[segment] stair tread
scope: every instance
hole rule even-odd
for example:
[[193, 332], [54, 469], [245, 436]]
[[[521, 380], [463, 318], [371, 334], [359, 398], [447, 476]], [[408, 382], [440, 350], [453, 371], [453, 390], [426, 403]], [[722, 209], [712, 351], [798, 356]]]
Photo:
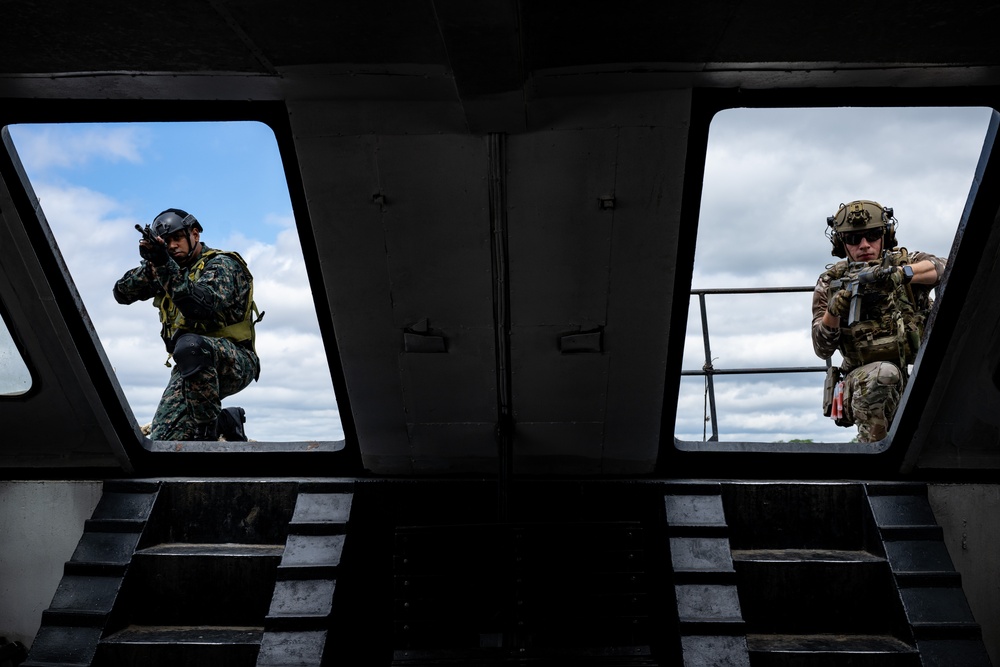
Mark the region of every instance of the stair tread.
[[101, 639], [101, 643], [118, 644], [179, 644], [259, 644], [264, 632], [263, 626], [146, 626], [132, 625]]
[[469, 649], [398, 649], [394, 651], [393, 665], [416, 667], [439, 665], [470, 667], [504, 664], [521, 664], [529, 661], [534, 665], [538, 660], [550, 665], [549, 659], [556, 658], [562, 663], [571, 660], [574, 665], [602, 665], [628, 667], [661, 664], [652, 656], [649, 646], [606, 646], [597, 648], [573, 647], [546, 648], [536, 647], [516, 649], [496, 647]]
[[136, 555], [216, 555], [220, 556], [235, 555], [280, 556], [284, 553], [284, 545], [270, 544], [221, 543], [163, 543], [136, 551]]
[[749, 650], [760, 652], [820, 652], [829, 653], [833, 652], [844, 653], [916, 653], [915, 647], [896, 637], [888, 635], [828, 634], [747, 634], [747, 645]]
[[830, 562], [862, 562], [869, 563], [884, 562], [885, 558], [863, 550], [815, 549], [732, 549], [732, 557], [734, 561], [788, 562], [803, 561]]

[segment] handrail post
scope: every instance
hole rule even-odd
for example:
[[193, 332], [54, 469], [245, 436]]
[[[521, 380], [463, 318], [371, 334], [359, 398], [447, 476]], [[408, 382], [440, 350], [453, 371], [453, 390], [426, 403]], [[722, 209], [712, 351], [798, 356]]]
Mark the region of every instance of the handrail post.
[[709, 338], [706, 302], [704, 293], [699, 293], [699, 297], [703, 335], [705, 355], [705, 362], [703, 369], [705, 373], [711, 420], [713, 434], [709, 441], [718, 441], [719, 437], [716, 408], [714, 389], [713, 369]]
[[701, 375], [705, 377], [707, 399], [710, 407], [710, 417], [712, 424], [712, 434], [711, 441], [719, 442], [719, 432], [714, 384], [714, 375], [756, 374], [818, 372], [826, 372], [832, 364], [831, 359], [825, 359], [826, 367], [800, 367], [730, 368], [715, 369], [712, 360], [705, 294], [755, 294], [798, 293], [813, 292], [815, 286], [798, 286], [793, 287], [722, 288], [692, 289], [690, 295], [698, 294], [699, 299], [705, 356], [705, 362], [701, 370], [681, 370], [681, 376]]

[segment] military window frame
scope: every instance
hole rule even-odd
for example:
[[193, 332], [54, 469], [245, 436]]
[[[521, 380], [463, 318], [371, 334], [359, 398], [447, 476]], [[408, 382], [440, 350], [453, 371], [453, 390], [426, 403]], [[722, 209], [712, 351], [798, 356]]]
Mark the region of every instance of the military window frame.
[[[7, 308], [4, 303], [0, 300], [0, 401], [23, 400], [34, 394], [38, 388], [36, 379], [23, 348], [18, 331], [13, 324]], [[4, 383], [8, 381], [8, 372], [12, 388], [20, 384], [25, 385], [23, 390], [4, 389]]]
[[[130, 473], [179, 474], [230, 473], [234, 470], [278, 474], [312, 474], [318, 464], [332, 474], [352, 474], [360, 469], [360, 459], [347, 394], [315, 248], [302, 185], [297, 175], [295, 149], [284, 104], [271, 102], [238, 103], [224, 102], [34, 102], [11, 103], [0, 114], [5, 148], [0, 167], [16, 212], [10, 218], [22, 226], [48, 284], [54, 291], [54, 307], [64, 315], [60, 318], [70, 331], [72, 343], [66, 346], [78, 352], [95, 387], [82, 400], [103, 404], [104, 413], [96, 415], [113, 441], [111, 448], [119, 465]], [[297, 232], [331, 376], [336, 406], [340, 411], [344, 437], [340, 440], [222, 442], [216, 443], [154, 441], [143, 435], [88, 317], [7, 129], [11, 125], [98, 123], [179, 123], [190, 122], [250, 121], [263, 123], [274, 133], [283, 172], [288, 189]], [[22, 357], [31, 358], [31, 351], [22, 351]]]
[[[658, 468], [662, 472], [676, 465], [687, 465], [698, 471], [702, 465], [706, 474], [718, 474], [732, 466], [736, 470], [762, 455], [789, 454], [798, 456], [802, 465], [817, 465], [824, 475], [856, 470], [859, 464], [874, 470], [875, 459], [881, 459], [889, 469], [898, 469], [907, 453], [893, 449], [893, 441], [910, 439], [914, 434], [918, 399], [926, 397], [954, 329], [953, 322], [941, 323], [940, 313], [945, 284], [949, 286], [953, 295], [945, 308], [957, 309], [975, 266], [963, 266], [957, 280], [951, 267], [965, 255], [979, 252], [966, 241], [967, 230], [975, 224], [977, 236], [985, 231], [988, 204], [976, 207], [984, 190], [982, 183], [988, 165], [1000, 170], [1000, 151], [993, 151], [998, 123], [997, 103], [990, 94], [967, 93], [959, 97], [947, 90], [865, 91], [865, 97], [879, 103], [854, 105], [862, 108], [925, 107], [979, 107], [993, 111], [972, 180], [972, 186], [951, 248], [917, 248], [949, 259], [928, 324], [922, 348], [886, 438], [874, 443], [838, 442], [772, 442], [698, 441], [681, 439], [675, 434], [688, 312], [695, 298], [691, 295], [693, 267], [679, 274], [673, 304], [672, 331], [661, 432], [670, 438], [662, 446]], [[845, 106], [843, 100], [861, 99], [841, 91], [725, 91], [696, 89], [692, 106], [692, 127], [680, 225], [679, 255], [694, 257], [697, 238], [711, 121], [718, 112], [728, 109], [757, 108], [829, 108]], [[794, 474], [805, 474], [805, 468], [799, 467]]]

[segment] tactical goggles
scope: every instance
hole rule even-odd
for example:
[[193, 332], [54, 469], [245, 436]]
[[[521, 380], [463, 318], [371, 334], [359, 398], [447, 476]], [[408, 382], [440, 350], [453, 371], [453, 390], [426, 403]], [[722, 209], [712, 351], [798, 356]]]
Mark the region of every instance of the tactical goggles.
[[884, 232], [884, 228], [875, 228], [859, 232], [841, 233], [840, 237], [846, 245], [860, 245], [862, 238], [872, 243], [882, 238]]

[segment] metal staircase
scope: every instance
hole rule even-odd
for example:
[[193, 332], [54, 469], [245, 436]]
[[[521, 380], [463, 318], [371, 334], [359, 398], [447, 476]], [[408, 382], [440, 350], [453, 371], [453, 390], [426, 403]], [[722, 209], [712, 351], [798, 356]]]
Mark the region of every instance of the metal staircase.
[[942, 665], [987, 666], [991, 664], [983, 643], [981, 629], [973, 617], [961, 585], [961, 576], [954, 568], [943, 539], [943, 531], [936, 521], [927, 498], [926, 486], [920, 484], [867, 484], [866, 488], [868, 500], [904, 612], [923, 665], [927, 667]]
[[686, 667], [989, 667], [985, 647], [921, 483], [652, 481], [641, 483], [538, 482], [519, 485], [509, 521], [488, 520], [494, 498], [488, 481], [367, 481], [357, 503], [353, 480], [168, 480], [110, 481], [73, 555], [29, 653], [25, 667], [207, 664], [238, 667], [317, 666], [342, 662], [402, 667], [572, 664], [627, 667], [682, 664]]
[[352, 496], [349, 484], [223, 480], [219, 481], [176, 481], [106, 482], [104, 494], [69, 564], [24, 666], [79, 665], [102, 666], [204, 664], [220, 666], [321, 664]]
[[53, 665], [91, 665], [100, 639], [108, 627], [112, 611], [119, 599], [129, 564], [147, 524], [160, 489], [158, 482], [106, 481], [102, 497], [89, 520], [85, 523], [84, 532], [70, 560], [64, 567], [64, 574], [49, 608], [43, 612], [42, 622], [23, 667], [39, 667]]
[[665, 499], [679, 614], [683, 660], [687, 667], [721, 664], [754, 667], [927, 667], [954, 665], [970, 667], [991, 665], [974, 620], [927, 501], [923, 484], [806, 483], [732, 483], [712, 484], [671, 484]]

